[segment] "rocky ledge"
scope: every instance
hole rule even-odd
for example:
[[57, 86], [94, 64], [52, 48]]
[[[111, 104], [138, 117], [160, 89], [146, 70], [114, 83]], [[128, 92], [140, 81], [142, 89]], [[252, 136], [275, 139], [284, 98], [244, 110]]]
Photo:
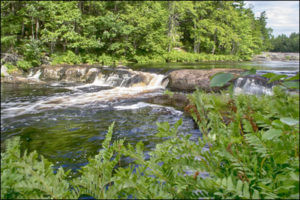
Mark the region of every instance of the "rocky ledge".
[[255, 55], [252, 60], [253, 61], [299, 61], [299, 53], [291, 53], [273, 52], [263, 52], [259, 55]]
[[201, 70], [188, 69], [180, 70], [176, 70], [171, 72], [168, 76], [169, 81], [168, 88], [169, 88], [173, 91], [180, 91], [191, 92], [195, 90], [198, 88], [202, 90], [209, 91], [218, 91], [223, 88], [229, 86], [227, 85], [226, 85], [222, 88], [214, 88], [212, 89], [209, 84], [210, 84], [210, 78], [217, 73], [221, 72], [230, 73], [237, 75], [244, 71], [243, 69], [229, 69], [215, 68], [217, 69]]

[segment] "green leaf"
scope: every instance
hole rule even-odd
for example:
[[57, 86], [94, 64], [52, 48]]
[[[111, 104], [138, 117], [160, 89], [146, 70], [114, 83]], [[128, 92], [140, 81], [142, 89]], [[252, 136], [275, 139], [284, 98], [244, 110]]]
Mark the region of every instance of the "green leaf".
[[286, 81], [282, 83], [285, 87], [292, 89], [299, 89], [299, 82], [293, 81]]
[[295, 119], [291, 118], [280, 118], [280, 121], [290, 126], [293, 126], [299, 124], [299, 121]]
[[276, 75], [272, 76], [268, 82], [269, 83], [279, 80], [281, 80], [283, 78], [287, 77], [287, 75], [274, 74]]
[[278, 129], [271, 129], [266, 132], [262, 134], [262, 140], [266, 141], [267, 140], [274, 140], [272, 139], [277, 138], [281, 135], [282, 131]]
[[289, 78], [285, 79], [286, 81], [299, 80], [299, 73], [298, 71], [297, 75], [294, 76]]
[[244, 76], [256, 74], [256, 69], [252, 69], [248, 71], [242, 73], [241, 76]]
[[267, 74], [263, 74], [262, 77], [271, 78], [274, 76], [276, 76], [276, 74], [274, 73], [265, 73]]
[[254, 192], [252, 196], [252, 199], [260, 199], [259, 192], [256, 190], [254, 190]]
[[248, 199], [250, 198], [249, 185], [247, 182], [244, 182], [243, 192], [243, 196]]
[[213, 77], [210, 82], [210, 87], [221, 87], [225, 85], [227, 83], [234, 78], [233, 74], [229, 73], [219, 73], [214, 76]]

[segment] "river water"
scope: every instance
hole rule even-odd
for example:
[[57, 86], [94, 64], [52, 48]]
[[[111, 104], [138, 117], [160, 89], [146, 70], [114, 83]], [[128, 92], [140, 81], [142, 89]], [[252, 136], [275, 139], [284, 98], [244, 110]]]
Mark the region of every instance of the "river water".
[[[110, 123], [115, 122], [113, 140], [126, 138], [126, 142], [134, 145], [140, 141], [144, 142], [146, 151], [153, 149], [157, 143], [161, 143], [163, 139], [156, 137], [157, 127], [156, 123], [168, 121], [172, 125], [182, 117], [183, 123], [179, 129], [182, 134], [192, 134], [191, 139], [197, 140], [202, 134], [196, 129], [192, 119], [174, 108], [146, 103], [146, 99], [163, 93], [165, 89], [163, 82], [164, 74], [174, 68], [178, 69], [187, 68], [218, 68], [216, 67], [255, 68], [259, 74], [274, 72], [292, 75], [299, 71], [299, 62], [278, 62], [219, 63], [144, 65], [132, 66], [133, 69], [139, 68], [146, 71], [144, 75], [149, 79], [148, 83], [125, 85], [122, 79], [118, 84], [115, 75], [107, 78], [96, 77], [94, 81], [88, 84], [78, 83], [49, 82], [48, 84], [35, 85], [23, 84], [1, 84], [1, 142], [3, 151], [3, 142], [7, 139], [17, 135], [22, 139], [22, 149], [36, 150], [55, 164], [55, 168], [62, 166], [66, 169], [72, 169], [72, 176], [76, 176], [76, 171], [88, 162], [87, 158], [95, 155], [101, 148], [101, 143], [104, 139]], [[29, 74], [30, 78], [38, 79], [41, 73]], [[132, 161], [129, 159], [122, 159], [122, 165], [126, 165]]]

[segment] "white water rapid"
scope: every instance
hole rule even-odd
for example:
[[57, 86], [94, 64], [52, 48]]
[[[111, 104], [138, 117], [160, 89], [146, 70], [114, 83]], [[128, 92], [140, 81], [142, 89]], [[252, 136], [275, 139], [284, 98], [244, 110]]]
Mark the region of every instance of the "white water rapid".
[[[82, 107], [86, 106], [109, 107], [113, 104], [126, 99], [130, 99], [148, 97], [162, 92], [166, 85], [166, 83], [163, 84], [164, 75], [145, 72], [131, 71], [131, 75], [125, 74], [120, 75], [116, 73], [112, 73], [105, 75], [98, 73], [93, 82], [74, 86], [63, 87], [59, 84], [55, 83], [50, 84], [51, 87], [58, 87], [70, 90], [70, 92], [61, 93], [48, 97], [42, 97], [33, 102], [31, 101], [15, 102], [14, 105], [8, 105], [11, 103], [1, 103], [2, 108], [1, 115], [5, 118], [13, 117], [26, 114], [38, 113], [43, 111], [63, 108], [68, 107]], [[42, 73], [39, 69], [36, 73], [31, 73], [27, 78], [38, 79]], [[87, 90], [93, 87], [100, 87], [100, 91], [92, 92]], [[110, 87], [102, 90], [101, 87], [106, 87]]]

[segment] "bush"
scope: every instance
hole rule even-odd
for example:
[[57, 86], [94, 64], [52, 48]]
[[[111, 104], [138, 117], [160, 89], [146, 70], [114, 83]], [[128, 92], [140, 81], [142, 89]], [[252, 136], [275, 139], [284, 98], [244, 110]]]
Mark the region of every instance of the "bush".
[[98, 62], [102, 64], [103, 65], [113, 65], [116, 61], [116, 59], [112, 57], [107, 55], [105, 53], [103, 54], [102, 55], [98, 57]]
[[90, 64], [94, 64], [98, 63], [98, 59], [96, 54], [84, 54], [86, 55], [82, 56], [82, 62], [85, 63]]
[[75, 53], [69, 50], [67, 52], [59, 55], [56, 54], [52, 55], [52, 60], [51, 64], [53, 65], [60, 64], [78, 64], [82, 63], [82, 60], [80, 56], [75, 54]]
[[19, 60], [21, 61], [17, 61], [17, 67], [18, 67], [26, 71], [31, 68], [33, 67], [32, 63], [25, 60]]
[[[24, 45], [21, 49], [22, 49], [22, 53], [24, 54], [24, 60], [30, 63], [31, 66], [34, 67], [38, 66], [41, 64], [42, 56], [42, 52], [43, 50], [41, 46], [42, 46], [41, 42], [39, 40], [35, 40], [31, 41], [31, 39], [29, 42]], [[22, 63], [21, 65], [24, 66], [29, 65], [29, 64]], [[24, 69], [26, 68], [21, 68]]]

